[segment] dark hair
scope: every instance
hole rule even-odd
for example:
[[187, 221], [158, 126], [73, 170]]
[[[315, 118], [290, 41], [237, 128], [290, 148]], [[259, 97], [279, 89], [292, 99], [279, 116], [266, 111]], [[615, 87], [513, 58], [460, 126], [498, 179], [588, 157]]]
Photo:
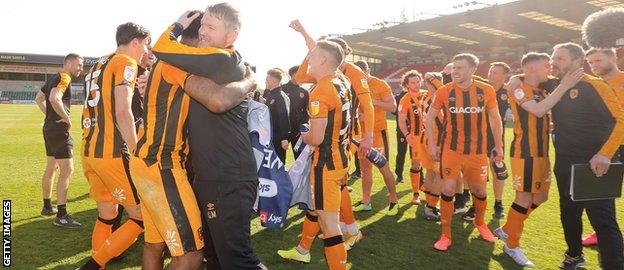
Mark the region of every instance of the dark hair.
[[146, 38], [150, 38], [150, 32], [145, 28], [137, 24], [130, 22], [122, 24], [117, 27], [116, 36], [116, 40], [117, 46], [123, 45], [127, 45], [129, 43], [134, 39], [142, 40]]
[[584, 59], [585, 55], [584, 50], [580, 45], [572, 42], [568, 42], [566, 43], [561, 43], [554, 46], [554, 50], [561, 49], [559, 48], [564, 48], [568, 50], [573, 60], [582, 59]]
[[277, 68], [274, 68], [267, 71], [267, 75], [268, 75], [277, 79], [281, 82], [283, 77], [283, 71], [281, 69]]
[[296, 66], [291, 67], [288, 72], [289, 74], [289, 76], [293, 77], [296, 73], [298, 71], [299, 67], [298, 65], [294, 65]]
[[586, 57], [595, 53], [601, 52], [602, 53], [608, 56], [613, 57], [617, 56], [616, 50], [613, 48], [603, 48], [605, 49], [597, 48], [590, 48], [590, 49], [586, 51], [585, 55]]
[[362, 60], [358, 60], [360, 61], [356, 61], [354, 64], [359, 67], [362, 71], [366, 72], [369, 68], [368, 63]]
[[540, 60], [545, 60], [549, 61], [550, 60], [550, 56], [548, 54], [544, 53], [532, 52], [530, 52], [522, 56], [521, 63], [521, 67], [523, 67], [527, 65], [529, 63]]
[[421, 73], [416, 70], [414, 70], [412, 69], [403, 74], [401, 80], [401, 86], [406, 89], [410, 78], [415, 77], [417, 77], [422, 81], [423, 78]]
[[500, 67], [504, 70], [504, 72], [507, 74], [511, 72], [511, 68], [510, 67], [507, 63], [501, 62], [492, 62], [490, 65], [492, 68], [493, 66]]
[[329, 41], [337, 43], [342, 49], [343, 50], [345, 55], [348, 55], [352, 53], [353, 51], [351, 47], [349, 47], [348, 43], [343, 39], [341, 38], [336, 37], [332, 38], [328, 38], [327, 41]]
[[241, 26], [240, 12], [232, 5], [228, 2], [224, 2], [213, 5], [208, 6], [207, 11], [209, 13], [224, 21], [226, 27], [232, 28], [236, 30], [240, 30]]
[[469, 53], [462, 53], [455, 55], [452, 60], [455, 61], [462, 60], [466, 60], [469, 64], [469, 65], [473, 67], [477, 67], [479, 64], [479, 59], [476, 55]]
[[183, 38], [192, 39], [198, 38], [199, 33], [198, 33], [201, 26], [201, 20], [205, 12], [197, 10], [195, 10], [190, 12], [188, 16], [190, 17], [195, 14], [199, 13], [200, 15], [194, 19], [188, 27], [184, 30], [183, 29], [182, 36]]
[[338, 44], [334, 42], [330, 41], [320, 41], [318, 42], [317, 43], [317, 47], [327, 52], [334, 59], [336, 67], [337, 66], [338, 66], [343, 62], [345, 55], [343, 50], [341, 46]]
[[65, 56], [64, 61], [65, 62], [72, 60], [83, 59], [83, 57], [78, 54], [74, 53], [70, 53]]

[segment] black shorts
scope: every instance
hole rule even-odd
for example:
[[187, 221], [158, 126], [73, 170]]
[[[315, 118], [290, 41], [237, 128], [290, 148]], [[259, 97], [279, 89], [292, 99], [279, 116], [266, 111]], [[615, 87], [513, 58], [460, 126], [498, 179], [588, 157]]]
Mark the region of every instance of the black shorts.
[[68, 130], [63, 128], [64, 129], [44, 129], [43, 134], [46, 151], [46, 156], [53, 157], [57, 159], [67, 159], [73, 157], [73, 140]]

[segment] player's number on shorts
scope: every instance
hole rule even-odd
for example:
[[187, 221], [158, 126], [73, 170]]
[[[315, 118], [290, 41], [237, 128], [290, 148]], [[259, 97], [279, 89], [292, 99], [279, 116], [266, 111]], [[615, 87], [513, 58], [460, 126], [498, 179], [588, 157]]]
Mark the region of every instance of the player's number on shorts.
[[[85, 100], [85, 106], [94, 107], [96, 107], [99, 102], [101, 96], [100, 91], [99, 84], [98, 86], [96, 79], [100, 77], [99, 76], [101, 72], [102, 71], [98, 69], [89, 74], [85, 77], [85, 87], [86, 91]], [[89, 99], [92, 95], [94, 97], [90, 99]], [[96, 93], [91, 93], [94, 92]]]

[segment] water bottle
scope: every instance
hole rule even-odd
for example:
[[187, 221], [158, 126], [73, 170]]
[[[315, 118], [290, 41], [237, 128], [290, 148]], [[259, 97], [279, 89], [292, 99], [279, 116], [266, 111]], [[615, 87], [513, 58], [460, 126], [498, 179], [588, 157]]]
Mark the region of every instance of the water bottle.
[[[294, 146], [293, 148], [295, 153], [298, 154], [300, 154], [306, 146], [306, 144], [304, 143], [301, 135], [299, 135], [297, 141]], [[301, 124], [298, 129], [300, 133], [305, 133], [309, 132], [310, 129], [308, 124]]]
[[[508, 178], [508, 172], [506, 166], [504, 162], [497, 162], [493, 159], [492, 158], [492, 163], [491, 165], [494, 170], [497, 179], [500, 180], [504, 180]], [[494, 150], [492, 150], [492, 157], [493, 157], [497, 156], [497, 152]]]
[[306, 124], [301, 124], [298, 129], [300, 133], [306, 133], [310, 131], [310, 129], [309, 124], [305, 123]]
[[[378, 150], [374, 148], [372, 148], [366, 156], [367, 159], [377, 167], [380, 168], [384, 167], [387, 163], [387, 158]], [[360, 143], [352, 139], [352, 141], [355, 145], [359, 147]]]

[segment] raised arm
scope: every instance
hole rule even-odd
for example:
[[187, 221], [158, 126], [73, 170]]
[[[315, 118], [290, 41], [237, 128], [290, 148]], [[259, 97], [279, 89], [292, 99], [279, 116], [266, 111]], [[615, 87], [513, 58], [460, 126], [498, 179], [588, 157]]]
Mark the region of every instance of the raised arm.
[[426, 72], [424, 76], [426, 86], [427, 86], [428, 90], [430, 87], [436, 90], [443, 86], [443, 84], [441, 80], [437, 79], [433, 73], [431, 72]]
[[180, 43], [177, 39], [199, 13], [196, 13], [188, 18], [188, 12], [180, 17], [177, 22], [170, 26], [160, 37], [155, 44], [152, 50], [155, 56], [159, 59], [185, 71], [192, 74], [214, 79], [215, 74], [218, 74], [222, 77], [231, 77], [235, 72], [239, 72], [236, 52], [232, 49], [223, 49], [212, 47], [193, 47]]
[[512, 97], [516, 98], [522, 108], [534, 115], [541, 118], [551, 110], [559, 101], [566, 92], [580, 81], [583, 75], [583, 69], [578, 69], [580, 70], [573, 71], [566, 74], [554, 91], [543, 100], [537, 103], [532, 97], [526, 97], [520, 88], [513, 90]]
[[314, 83], [317, 81], [307, 73], [308, 69], [308, 58], [306, 57], [301, 64], [300, 64], [298, 69], [294, 76], [294, 78], [295, 82], [299, 84], [308, 83]]
[[295, 20], [291, 22], [289, 26], [296, 31], [300, 33], [303, 37], [305, 41], [309, 51], [310, 51], [316, 47], [316, 42], [308, 33], [299, 20]]

